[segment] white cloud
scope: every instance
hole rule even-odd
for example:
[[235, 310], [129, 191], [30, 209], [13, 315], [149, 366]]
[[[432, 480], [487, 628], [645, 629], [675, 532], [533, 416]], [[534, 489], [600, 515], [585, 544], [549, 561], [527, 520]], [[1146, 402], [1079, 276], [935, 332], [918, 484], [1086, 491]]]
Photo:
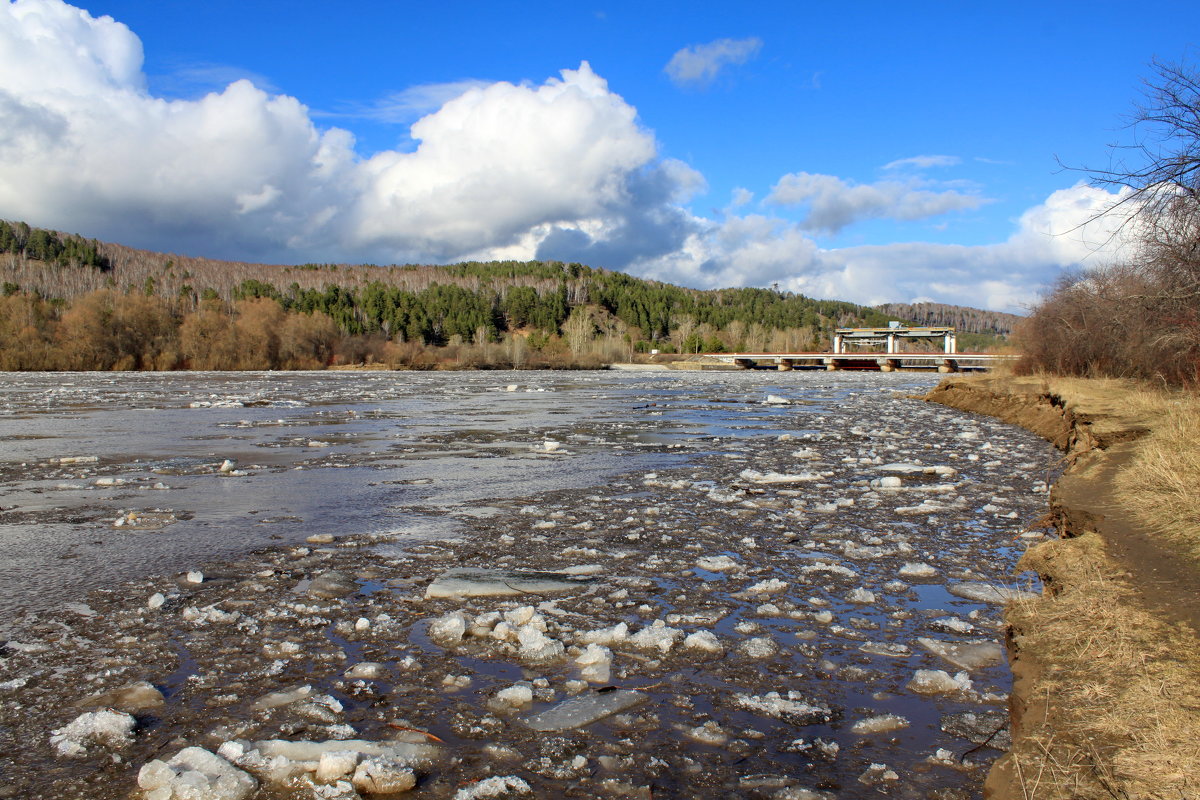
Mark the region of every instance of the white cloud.
[[197, 99], [163, 99], [147, 93], [140, 40], [125, 26], [107, 17], [95, 18], [58, 0], [20, 0], [0, 6], [0, 215], [153, 248], [243, 259], [298, 260], [442, 261], [501, 252], [591, 254], [604, 266], [621, 267], [633, 252], [660, 253], [677, 246], [692, 224], [679, 206], [704, 180], [680, 162], [660, 160], [653, 134], [640, 125], [635, 111], [584, 63], [538, 85], [473, 82], [418, 88], [396, 96], [395, 113], [437, 103], [437, 108], [410, 126], [415, 152], [382, 151], [365, 160], [355, 156], [352, 134], [338, 128], [318, 129], [308, 109], [295, 98], [265, 92], [242, 80]]
[[757, 55], [762, 46], [762, 41], [755, 36], [743, 39], [720, 39], [712, 42], [685, 47], [674, 54], [664, 69], [670, 79], [679, 86], [704, 86], [710, 84], [725, 67], [744, 63]]
[[314, 116], [334, 118], [368, 118], [396, 124], [407, 124], [427, 114], [437, 110], [450, 101], [473, 89], [488, 87], [489, 82], [475, 79], [465, 79], [458, 81], [417, 85], [389, 95], [368, 106], [353, 107], [334, 112], [316, 112]]
[[767, 201], [782, 205], [807, 207], [808, 213], [801, 224], [807, 230], [835, 233], [847, 226], [866, 219], [881, 218], [908, 221], [922, 219], [957, 210], [975, 209], [988, 201], [976, 194], [966, 194], [953, 190], [931, 191], [914, 182], [882, 181], [871, 184], [857, 184], [835, 176], [800, 172], [784, 175], [773, 189]]
[[1121, 197], [1084, 184], [1054, 192], [1045, 202], [1023, 213], [1009, 239], [995, 244], [975, 246], [910, 243], [821, 250], [798, 225], [758, 215], [733, 217], [691, 236], [678, 256], [638, 264], [638, 272], [657, 279], [706, 288], [740, 285], [766, 286], [778, 280], [781, 288], [819, 298], [836, 298], [867, 304], [927, 300], [1001, 310], [1021, 312], [1036, 301], [1039, 289], [1052, 283], [1065, 268], [1098, 266], [1119, 255], [1125, 240], [1117, 230], [1119, 220], [1097, 216]]
[[884, 165], [884, 170], [891, 170], [911, 168], [920, 169], [954, 166], [962, 162], [960, 157], [947, 155], [920, 155], [896, 160]]

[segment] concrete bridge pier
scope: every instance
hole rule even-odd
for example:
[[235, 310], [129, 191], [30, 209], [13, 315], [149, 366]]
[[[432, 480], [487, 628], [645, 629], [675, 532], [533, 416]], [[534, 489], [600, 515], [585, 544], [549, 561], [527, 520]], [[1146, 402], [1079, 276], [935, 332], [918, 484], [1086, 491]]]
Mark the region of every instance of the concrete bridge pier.
[[830, 357], [827, 357], [823, 359], [827, 371], [836, 371], [842, 369], [844, 365], [844, 360]]
[[956, 360], [947, 358], [942, 361], [938, 368], [938, 372], [943, 374], [950, 373], [956, 373], [960, 370]]
[[794, 361], [791, 359], [782, 358], [777, 360], [777, 367], [778, 371], [792, 371], [794, 366]]
[[881, 372], [892, 372], [897, 370], [900, 365], [899, 359], [891, 358], [882, 358], [877, 360]]

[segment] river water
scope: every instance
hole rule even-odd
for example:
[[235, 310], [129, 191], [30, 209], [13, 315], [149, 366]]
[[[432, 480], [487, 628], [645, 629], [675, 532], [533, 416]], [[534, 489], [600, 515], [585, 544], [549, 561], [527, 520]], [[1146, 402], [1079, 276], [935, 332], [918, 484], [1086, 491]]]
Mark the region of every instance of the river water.
[[[1028, 584], [1012, 571], [1056, 469], [1053, 449], [1025, 431], [911, 399], [936, 384], [936, 376], [908, 373], [318, 372], [310, 373], [3, 374], [0, 386], [0, 637], [25, 643], [0, 661], [1, 735], [45, 736], [19, 709], [76, 679], [99, 691], [136, 678], [164, 687], [169, 702], [138, 737], [196, 741], [216, 749], [220, 733], [249, 739], [295, 736], [294, 724], [272, 718], [245, 725], [254, 687], [186, 701], [171, 687], [204, 673], [214, 685], [249, 672], [247, 664], [192, 668], [216, 642], [196, 617], [146, 616], [145, 599], [152, 591], [180, 594], [173, 577], [193, 569], [226, 576], [230, 605], [251, 588], [285, 609], [317, 560], [359, 571], [360, 592], [341, 602], [344, 614], [391, 625], [398, 641], [354, 642], [333, 609], [322, 610], [330, 627], [311, 645], [338, 662], [420, 663], [419, 676], [377, 681], [370, 691], [407, 697], [410, 722], [456, 748], [455, 767], [429, 767], [416, 792], [438, 798], [488, 774], [520, 775], [541, 796], [566, 796], [973, 797], [997, 749], [1010, 677], [995, 653], [1000, 609], [978, 587]], [[496, 600], [422, 601], [419, 590], [443, 569], [457, 566], [558, 569], [582, 567], [602, 574], [586, 594], [544, 609], [550, 638], [581, 648], [588, 632], [619, 624], [679, 632], [663, 646], [611, 641], [612, 685], [642, 690], [650, 703], [573, 732], [549, 750], [519, 720], [579, 691], [569, 657], [534, 667], [480, 639], [438, 644], [427, 635], [431, 619], [461, 609], [471, 620], [516, 607]], [[50, 672], [37, 670], [63, 637], [44, 633], [49, 618], [74, 627], [78, 615], [102, 645], [97, 619], [150, 627], [143, 641], [171, 641], [160, 664], [149, 654], [90, 670], [85, 647]], [[125, 796], [137, 772], [130, 768], [85, 777], [87, 761], [56, 759], [43, 741], [0, 771], [35, 768], [53, 776], [51, 796]], [[325, 666], [295, 655], [295, 674], [340, 701], [357, 736], [370, 737], [389, 723]], [[542, 681], [532, 706], [498, 710], [490, 697], [521, 679]], [[219, 707], [229, 719], [201, 741], [194, 709]], [[714, 634], [719, 650], [685, 649], [681, 639], [700, 630]], [[137, 739], [125, 760], [136, 766], [152, 754]], [[330, 548], [301, 547], [320, 533], [334, 537]]]

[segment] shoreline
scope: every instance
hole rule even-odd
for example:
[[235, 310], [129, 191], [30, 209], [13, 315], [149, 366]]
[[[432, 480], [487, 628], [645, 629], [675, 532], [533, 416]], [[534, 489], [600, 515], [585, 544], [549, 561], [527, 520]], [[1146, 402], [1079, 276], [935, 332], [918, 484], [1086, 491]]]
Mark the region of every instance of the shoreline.
[[[988, 800], [1081, 797], [1184, 797], [1197, 788], [1200, 751], [1171, 739], [1174, 730], [1196, 730], [1200, 715], [1194, 679], [1198, 673], [1200, 605], [1194, 589], [1198, 565], [1172, 543], [1153, 533], [1116, 499], [1118, 475], [1156, 424], [1117, 401], [1076, 385], [1064, 387], [1032, 378], [947, 378], [923, 399], [957, 409], [995, 417], [1037, 433], [1063, 452], [1066, 469], [1051, 490], [1047, 518], [1061, 538], [1036, 545], [1023, 556], [1017, 568], [1037, 571], [1045, 587], [1042, 598], [1009, 606], [1005, 611], [1006, 641], [1014, 681], [1010, 707], [1013, 747], [992, 766], [984, 790]], [[1172, 720], [1160, 723], [1137, 685], [1143, 680], [1161, 681], [1156, 691], [1172, 706]], [[1161, 734], [1166, 740], [1149, 747], [1140, 734]], [[1117, 719], [1129, 730], [1112, 726]], [[1103, 716], [1108, 726], [1095, 724]]]

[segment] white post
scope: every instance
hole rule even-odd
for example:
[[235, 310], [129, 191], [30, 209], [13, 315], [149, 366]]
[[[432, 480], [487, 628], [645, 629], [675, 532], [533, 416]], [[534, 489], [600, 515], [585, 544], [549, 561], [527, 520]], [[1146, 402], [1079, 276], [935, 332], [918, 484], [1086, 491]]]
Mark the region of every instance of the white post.
[[840, 354], [844, 352], [844, 342], [843, 335], [835, 333], [833, 345], [833, 352], [836, 354]]
[[892, 353], [898, 352], [897, 347], [896, 335], [890, 332], [887, 336], [887, 353], [891, 354]]

